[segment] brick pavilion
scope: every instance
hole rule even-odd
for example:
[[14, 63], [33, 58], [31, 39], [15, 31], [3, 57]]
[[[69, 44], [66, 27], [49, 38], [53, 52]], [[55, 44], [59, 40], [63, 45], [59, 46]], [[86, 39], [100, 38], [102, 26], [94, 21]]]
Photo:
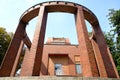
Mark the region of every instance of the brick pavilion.
[[[21, 68], [20, 74], [19, 76], [67, 76], [71, 76], [92, 77], [100, 77], [113, 78], [117, 78], [119, 77], [114, 63], [108, 47], [105, 40], [104, 36], [102, 32], [97, 18], [92, 11], [85, 7], [79, 4], [70, 2], [62, 1], [47, 1], [49, 2], [45, 2], [37, 4], [31, 7], [22, 14], [12, 41], [7, 51], [4, 59], [0, 68], [0, 76], [2, 77], [11, 76], [15, 76], [17, 68], [23, 47], [24, 43], [27, 47]], [[46, 44], [44, 44], [44, 40], [46, 28], [47, 14], [52, 12], [63, 12], [70, 13], [75, 15], [75, 19], [77, 35], [78, 39], [78, 45], [72, 45], [69, 40], [70, 39], [64, 38], [49, 38]], [[26, 32], [26, 26], [29, 22], [31, 20], [38, 15], [38, 20], [36, 24], [36, 29], [35, 29], [33, 41], [31, 42]], [[85, 20], [86, 20], [91, 24], [93, 29], [91, 38], [89, 38], [87, 29], [85, 24]]]

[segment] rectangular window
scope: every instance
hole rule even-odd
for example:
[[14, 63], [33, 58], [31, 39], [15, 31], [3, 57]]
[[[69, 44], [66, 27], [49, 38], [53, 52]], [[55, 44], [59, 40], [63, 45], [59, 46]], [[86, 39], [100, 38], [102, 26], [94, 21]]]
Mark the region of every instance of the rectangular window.
[[76, 73], [79, 74], [81, 74], [82, 73], [81, 66], [80, 64], [75, 64], [76, 69]]
[[76, 55], [74, 56], [75, 62], [75, 64], [76, 74], [81, 74], [82, 73], [82, 69], [80, 61], [80, 55]]
[[62, 64], [56, 64], [54, 65], [55, 75], [62, 75], [63, 74], [62, 71]]

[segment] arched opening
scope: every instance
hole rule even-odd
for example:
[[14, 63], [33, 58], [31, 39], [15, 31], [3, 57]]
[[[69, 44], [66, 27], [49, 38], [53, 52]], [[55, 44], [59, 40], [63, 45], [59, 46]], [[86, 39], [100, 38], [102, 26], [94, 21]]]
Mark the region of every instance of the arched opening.
[[85, 19], [86, 26], [88, 33], [89, 37], [93, 36], [92, 35], [92, 31], [93, 29], [91, 24], [86, 20]]
[[77, 35], [76, 30], [75, 23], [74, 14], [59, 12], [55, 12], [57, 13], [48, 13], [47, 24], [46, 28], [45, 41], [44, 43], [46, 43], [46, 42], [49, 37], [54, 37], [61, 38], [65, 37], [63, 38], [69, 38], [69, 39], [72, 45], [73, 44], [78, 44], [77, 36], [76, 33]]
[[33, 18], [31, 21], [30, 20], [27, 26], [26, 27], [26, 32], [31, 42], [32, 42], [34, 35], [35, 30], [38, 17]]

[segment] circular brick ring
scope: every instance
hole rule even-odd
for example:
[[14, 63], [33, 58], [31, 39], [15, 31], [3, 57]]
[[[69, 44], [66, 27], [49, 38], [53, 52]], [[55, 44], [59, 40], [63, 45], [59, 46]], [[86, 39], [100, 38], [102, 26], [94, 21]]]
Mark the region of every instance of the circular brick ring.
[[22, 15], [20, 19], [21, 20], [26, 23], [27, 23], [32, 19], [37, 16], [38, 16], [39, 10], [41, 7], [41, 6], [45, 6], [46, 7], [46, 11], [49, 13], [50, 12], [65, 12], [75, 14], [77, 13], [77, 9], [80, 8], [82, 8], [84, 15], [85, 18], [91, 25], [98, 24], [98, 22], [97, 18], [92, 11], [91, 11], [87, 8], [79, 4], [74, 3], [70, 2], [58, 1], [52, 1], [48, 2], [45, 2], [37, 4], [31, 7], [25, 11]]

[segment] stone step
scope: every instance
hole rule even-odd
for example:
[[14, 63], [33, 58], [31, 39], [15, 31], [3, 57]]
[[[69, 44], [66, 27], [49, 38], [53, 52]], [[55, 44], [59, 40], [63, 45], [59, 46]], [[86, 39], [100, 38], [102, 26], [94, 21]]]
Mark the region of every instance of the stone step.
[[51, 76], [47, 76], [35, 77], [31, 76], [33, 77], [0, 77], [0, 80], [120, 80], [120, 77], [119, 79], [117, 78], [100, 78], [94, 77], [90, 78], [80, 77], [61, 77]]

